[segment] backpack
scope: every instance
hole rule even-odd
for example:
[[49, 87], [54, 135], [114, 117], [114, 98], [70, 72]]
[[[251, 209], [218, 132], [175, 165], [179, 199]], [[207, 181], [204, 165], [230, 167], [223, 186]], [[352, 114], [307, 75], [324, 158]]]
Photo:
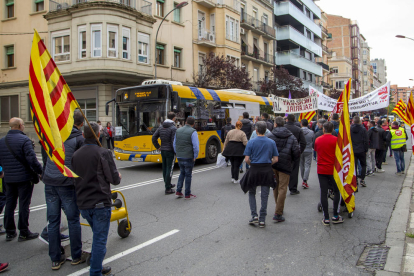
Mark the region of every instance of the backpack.
[[229, 131], [233, 129], [232, 126], [230, 126], [226, 125], [225, 127], [224, 125], [224, 140], [225, 140], [227, 135]]

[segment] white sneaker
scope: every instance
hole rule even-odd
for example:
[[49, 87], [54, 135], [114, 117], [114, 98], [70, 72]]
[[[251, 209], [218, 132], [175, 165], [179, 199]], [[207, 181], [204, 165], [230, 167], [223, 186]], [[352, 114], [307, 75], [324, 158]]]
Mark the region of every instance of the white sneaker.
[[232, 183], [239, 184], [240, 182], [240, 180], [234, 180], [234, 182]]
[[401, 176], [403, 174], [401, 172], [397, 172], [395, 173], [397, 176]]
[[234, 183], [235, 181], [235, 179], [233, 177], [231, 180], [231, 183]]
[[382, 173], [386, 171], [383, 169], [377, 169], [378, 174], [379, 173]]

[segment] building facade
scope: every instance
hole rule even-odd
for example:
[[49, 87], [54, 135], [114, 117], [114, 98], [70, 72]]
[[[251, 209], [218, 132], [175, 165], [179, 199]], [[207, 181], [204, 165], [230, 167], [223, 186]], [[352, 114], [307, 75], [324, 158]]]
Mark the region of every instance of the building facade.
[[332, 86], [330, 80], [330, 69], [328, 63], [328, 59], [332, 58], [332, 53], [327, 46], [328, 39], [330, 39], [328, 36], [328, 32], [327, 28], [328, 24], [328, 19], [326, 13], [323, 11], [321, 11], [321, 18], [318, 22], [321, 28], [322, 34], [322, 57], [318, 57], [316, 62], [322, 66], [322, 70], [323, 76], [317, 78], [317, 82], [323, 89], [323, 93], [329, 95], [332, 88]]
[[378, 74], [379, 79], [383, 85], [384, 84], [387, 82], [387, 68], [385, 59], [380, 59], [376, 58], [376, 59], [371, 60], [371, 64], [373, 67], [374, 73], [377, 74]]
[[412, 90], [414, 90], [414, 88], [410, 87], [400, 87], [397, 85], [390, 85], [391, 97], [390, 102], [394, 104], [396, 104], [401, 100], [406, 104], [408, 103], [409, 97]]
[[361, 88], [362, 86], [363, 95], [365, 95], [376, 89], [377, 87], [374, 88], [373, 81], [374, 76], [373, 75], [373, 69], [370, 63], [370, 48], [364, 37], [362, 44], [362, 72], [363, 74]]
[[320, 84], [320, 80], [323, 76], [323, 60], [316, 61], [323, 57], [322, 50], [322, 38], [328, 33], [323, 33], [321, 26], [319, 22], [322, 16], [320, 8], [311, 0], [306, 0], [300, 1], [296, 0], [274, 1], [274, 17], [277, 43], [275, 51], [276, 55], [276, 64], [283, 67], [288, 70], [290, 74], [302, 79], [306, 88], [310, 85], [322, 92], [324, 90]]

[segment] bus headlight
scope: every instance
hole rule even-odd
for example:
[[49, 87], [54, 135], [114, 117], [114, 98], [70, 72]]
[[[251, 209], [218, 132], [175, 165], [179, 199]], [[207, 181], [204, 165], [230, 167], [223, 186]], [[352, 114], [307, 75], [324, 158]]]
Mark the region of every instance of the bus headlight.
[[161, 153], [160, 150], [154, 150], [153, 149], [152, 154], [160, 154]]
[[115, 151], [120, 152], [118, 153], [123, 153], [123, 150], [119, 148], [115, 147], [114, 150]]

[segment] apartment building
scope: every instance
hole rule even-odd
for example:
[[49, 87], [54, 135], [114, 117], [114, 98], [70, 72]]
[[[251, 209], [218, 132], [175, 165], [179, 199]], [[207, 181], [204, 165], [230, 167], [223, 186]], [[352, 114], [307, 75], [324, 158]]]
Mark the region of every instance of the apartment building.
[[363, 95], [365, 95], [374, 90], [378, 87], [374, 88], [373, 81], [374, 76], [373, 73], [373, 69], [370, 63], [370, 48], [365, 40], [364, 36], [363, 38], [363, 42], [361, 43], [362, 55], [362, 73], [363, 71], [362, 83], [361, 88], [362, 86]]
[[376, 59], [371, 60], [371, 65], [373, 66], [374, 72], [374, 73], [378, 74], [379, 80], [380, 78], [381, 83], [385, 84], [387, 81], [387, 68], [385, 59], [380, 59], [376, 58]]
[[237, 0], [195, 0], [193, 3], [193, 22], [197, 22], [197, 26], [192, 30], [193, 34], [193, 44], [194, 74], [198, 74], [202, 71], [203, 59], [211, 52], [217, 55], [222, 55], [233, 60], [237, 66], [242, 66], [247, 68], [254, 84], [253, 90], [258, 90], [257, 82], [260, 80], [266, 80], [270, 77], [271, 69], [274, 64], [274, 57], [272, 54], [274, 45], [275, 31], [272, 26], [272, 20], [273, 6], [271, 1], [265, 0], [250, 0], [241, 2]]
[[328, 46], [332, 53], [333, 58], [329, 60], [329, 65], [333, 73], [331, 76], [331, 81], [333, 86], [338, 89], [343, 89], [349, 78], [352, 78], [351, 94], [353, 98], [361, 97], [362, 89], [361, 85], [362, 81], [362, 67], [361, 44], [361, 40], [366, 40], [360, 33], [358, 22], [350, 19], [335, 15], [328, 15], [328, 31], [331, 38], [328, 42]]
[[400, 99], [402, 99], [407, 105], [411, 91], [414, 90], [414, 88], [412, 87], [400, 87], [397, 85], [390, 85], [391, 97], [391, 98], [390, 102], [395, 104], [399, 102]]
[[327, 16], [325, 12], [321, 10], [321, 17], [318, 23], [320, 25], [322, 33], [322, 57], [316, 57], [316, 62], [322, 66], [322, 70], [323, 76], [321, 77], [317, 77], [317, 82], [323, 89], [323, 93], [329, 95], [332, 88], [330, 80], [330, 69], [328, 63], [328, 59], [332, 58], [332, 53], [327, 46], [328, 39], [330, 39], [329, 36], [328, 29], [327, 31], [328, 20]]
[[322, 92], [322, 86], [317, 83], [317, 79], [323, 76], [323, 69], [322, 65], [317, 63], [316, 58], [322, 58], [322, 36], [328, 33], [323, 34], [320, 23], [318, 23], [322, 16], [320, 8], [311, 0], [285, 0], [274, 2], [274, 20], [275, 24], [277, 45], [276, 46], [276, 64], [283, 67], [288, 70], [291, 75], [301, 78], [304, 82], [305, 87], [311, 85]]

